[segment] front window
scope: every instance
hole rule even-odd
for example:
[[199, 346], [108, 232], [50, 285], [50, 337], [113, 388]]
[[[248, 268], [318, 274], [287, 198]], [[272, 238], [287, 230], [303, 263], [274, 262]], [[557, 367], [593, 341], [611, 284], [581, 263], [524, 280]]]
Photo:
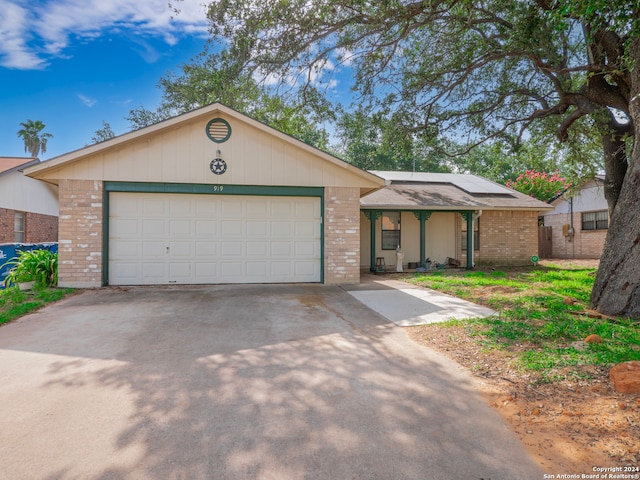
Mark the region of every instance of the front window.
[[[479, 223], [479, 218], [475, 218], [473, 221], [473, 235], [474, 251], [479, 251], [480, 249]], [[462, 221], [462, 231], [461, 240], [462, 250], [465, 251], [467, 250], [467, 225], [466, 221]]]
[[608, 214], [607, 210], [601, 210], [603, 211], [587, 212], [582, 213], [582, 230], [608, 230]]
[[25, 225], [24, 212], [15, 212], [14, 221], [14, 243], [23, 243], [25, 240]]
[[400, 212], [386, 212], [382, 214], [382, 250], [395, 250], [400, 244], [400, 224], [401, 216]]

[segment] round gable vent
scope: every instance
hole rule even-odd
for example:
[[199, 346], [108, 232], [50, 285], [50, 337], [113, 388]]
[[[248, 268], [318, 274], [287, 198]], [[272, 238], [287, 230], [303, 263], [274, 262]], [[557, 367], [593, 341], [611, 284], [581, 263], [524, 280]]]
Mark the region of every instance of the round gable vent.
[[215, 118], [207, 123], [206, 129], [206, 133], [210, 140], [217, 143], [222, 143], [226, 141], [230, 138], [231, 132], [231, 127], [229, 123], [225, 120], [221, 118]]

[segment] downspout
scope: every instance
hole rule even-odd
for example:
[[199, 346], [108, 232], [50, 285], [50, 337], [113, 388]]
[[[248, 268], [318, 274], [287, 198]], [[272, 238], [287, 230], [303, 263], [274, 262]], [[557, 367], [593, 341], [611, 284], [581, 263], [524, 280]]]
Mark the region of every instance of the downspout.
[[476, 213], [472, 213], [471, 217], [472, 217], [470, 228], [471, 233], [469, 237], [470, 241], [470, 249], [467, 250], [471, 252], [470, 256], [471, 262], [471, 268], [475, 268], [475, 263], [473, 259], [474, 257], [474, 247], [475, 249], [474, 240], [474, 231], [473, 226], [475, 221], [482, 215], [483, 211], [480, 209]]

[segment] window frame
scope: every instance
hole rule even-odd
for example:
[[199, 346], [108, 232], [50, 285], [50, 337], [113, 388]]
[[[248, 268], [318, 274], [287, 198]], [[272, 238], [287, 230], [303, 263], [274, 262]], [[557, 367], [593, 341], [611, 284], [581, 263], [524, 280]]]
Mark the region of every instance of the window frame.
[[[389, 211], [387, 212], [382, 212], [381, 221], [381, 250], [389, 251], [390, 250], [396, 250], [401, 243], [401, 211]], [[394, 219], [390, 221], [394, 224], [393, 229], [385, 228], [389, 222], [385, 222], [385, 217], [389, 218], [396, 215], [397, 215], [397, 224]]]
[[[599, 231], [608, 230], [609, 217], [608, 216], [608, 210], [599, 210], [595, 211], [581, 212], [581, 231]], [[585, 220], [585, 216], [591, 217]]]
[[14, 211], [14, 243], [25, 243], [26, 217], [25, 212], [19, 211]]

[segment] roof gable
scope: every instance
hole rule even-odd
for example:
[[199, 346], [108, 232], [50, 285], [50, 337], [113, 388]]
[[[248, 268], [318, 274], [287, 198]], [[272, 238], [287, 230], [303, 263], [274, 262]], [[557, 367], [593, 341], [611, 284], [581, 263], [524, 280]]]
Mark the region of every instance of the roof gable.
[[[118, 181], [265, 185], [347, 186], [360, 188], [363, 194], [379, 188], [385, 184], [382, 179], [220, 104], [208, 106], [67, 154], [28, 169], [25, 173], [30, 176], [56, 183], [61, 179], [72, 179]], [[207, 128], [213, 119], [221, 119], [229, 125], [231, 130], [228, 139], [214, 138]], [[216, 157], [227, 163], [227, 171], [216, 176], [209, 166]]]

